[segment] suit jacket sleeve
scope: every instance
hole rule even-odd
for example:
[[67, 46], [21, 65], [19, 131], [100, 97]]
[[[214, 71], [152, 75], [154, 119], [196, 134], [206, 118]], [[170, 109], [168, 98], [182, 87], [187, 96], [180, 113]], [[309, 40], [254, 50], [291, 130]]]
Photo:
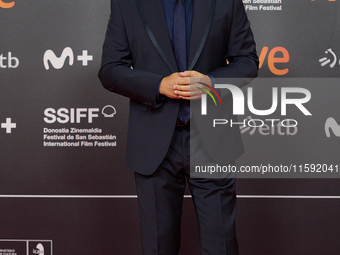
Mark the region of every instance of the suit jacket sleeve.
[[133, 69], [133, 63], [128, 38], [125, 27], [126, 23], [124, 19], [129, 18], [129, 19], [140, 18], [138, 17], [123, 17], [120, 10], [119, 2], [116, 0], [111, 0], [111, 13], [104, 42], [101, 68], [98, 75], [104, 87], [108, 90], [122, 95], [144, 104], [155, 108], [160, 105], [156, 97], [157, 97], [159, 83], [163, 77], [162, 75], [152, 73], [140, 70]]
[[244, 77], [254, 78], [257, 76], [258, 70], [258, 57], [256, 51], [256, 46], [253, 35], [243, 4], [241, 0], [234, 0], [233, 9], [231, 20], [230, 32], [227, 50], [227, 59], [229, 63], [227, 66], [221, 67], [215, 69], [210, 72], [214, 77], [219, 78], [246, 78]]

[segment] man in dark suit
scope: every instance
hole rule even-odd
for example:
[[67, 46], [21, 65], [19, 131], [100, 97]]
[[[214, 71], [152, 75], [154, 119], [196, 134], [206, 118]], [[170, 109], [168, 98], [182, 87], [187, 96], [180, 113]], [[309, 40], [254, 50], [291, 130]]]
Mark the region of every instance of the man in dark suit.
[[[238, 254], [234, 223], [235, 219], [236, 201], [234, 179], [190, 178], [190, 144], [196, 148], [206, 148], [199, 160], [215, 163], [229, 164], [242, 154], [243, 150], [239, 129], [219, 129], [214, 136], [204, 134], [204, 121], [194, 116], [198, 114], [194, 109], [188, 110], [188, 102], [200, 101], [202, 92], [193, 78], [201, 78], [211, 85], [210, 78], [225, 78], [256, 77], [258, 62], [253, 36], [241, 0], [111, 0], [111, 13], [103, 49], [102, 65], [98, 75], [105, 89], [130, 98], [130, 107], [126, 164], [135, 171], [136, 183], [140, 212], [143, 254], [178, 254], [180, 246], [180, 230], [182, 203], [186, 180], [188, 181], [197, 214], [201, 247], [201, 254], [217, 255], [228, 254]], [[223, 145], [223, 153], [212, 153], [211, 149], [218, 143]], [[190, 134], [190, 127], [194, 126], [195, 131]]]

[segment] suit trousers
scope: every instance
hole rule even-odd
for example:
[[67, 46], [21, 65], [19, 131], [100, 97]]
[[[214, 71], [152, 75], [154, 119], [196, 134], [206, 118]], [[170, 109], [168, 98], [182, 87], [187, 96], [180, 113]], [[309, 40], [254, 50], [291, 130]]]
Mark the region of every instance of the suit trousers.
[[[238, 248], [235, 230], [236, 203], [235, 184], [235, 178], [222, 178], [218, 179], [206, 178], [195, 179], [190, 177], [190, 127], [176, 127], [170, 147], [164, 160], [155, 172], [151, 175], [143, 175], [135, 173], [136, 186], [137, 190], [140, 216], [141, 230], [142, 250], [143, 255], [177, 255], [180, 249], [181, 235], [181, 222], [183, 198], [187, 179], [196, 212], [199, 232], [201, 255], [238, 255]], [[204, 161], [214, 163], [207, 153], [202, 153], [206, 158]]]

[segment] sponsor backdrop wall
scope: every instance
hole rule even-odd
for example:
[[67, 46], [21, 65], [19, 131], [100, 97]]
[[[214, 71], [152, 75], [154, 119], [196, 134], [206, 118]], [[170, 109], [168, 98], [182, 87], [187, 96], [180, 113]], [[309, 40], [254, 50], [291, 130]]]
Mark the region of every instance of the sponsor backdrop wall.
[[[138, 209], [133, 174], [124, 164], [128, 106], [128, 100], [103, 89], [96, 75], [100, 66], [101, 50], [109, 14], [110, 0], [84, 1], [0, 0], [1, 35], [0, 40], [0, 124], [0, 254], [22, 255], [31, 254], [140, 254]], [[243, 0], [254, 32], [260, 61], [260, 80], [252, 85], [254, 108], [259, 110], [274, 109], [271, 116], [261, 115], [246, 105], [246, 112], [239, 117], [246, 153], [237, 161], [237, 167], [260, 172], [237, 180], [238, 207], [237, 228], [241, 255], [270, 254], [338, 254], [340, 250], [340, 184], [339, 176], [340, 122], [340, 88], [338, 80], [340, 76], [340, 11], [339, 0]], [[188, 192], [184, 204], [182, 248], [181, 255], [194, 255], [199, 253], [196, 219], [190, 197]], [[287, 103], [286, 114], [282, 112], [284, 98], [299, 99], [301, 104]], [[278, 102], [277, 110], [271, 107], [276, 97]], [[247, 103], [250, 97], [249, 92], [244, 88]], [[289, 93], [284, 94], [282, 88], [288, 88]], [[292, 88], [304, 88], [292, 93]]]

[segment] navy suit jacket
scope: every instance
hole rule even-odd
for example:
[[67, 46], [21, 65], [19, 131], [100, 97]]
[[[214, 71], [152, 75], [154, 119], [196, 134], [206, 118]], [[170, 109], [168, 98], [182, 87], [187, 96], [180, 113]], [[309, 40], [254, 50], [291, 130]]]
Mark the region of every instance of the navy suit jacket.
[[[103, 48], [102, 65], [99, 73], [99, 77], [104, 87], [110, 91], [130, 98], [130, 105], [126, 164], [135, 171], [142, 174], [152, 174], [163, 160], [168, 150], [176, 124], [180, 101], [168, 98], [160, 101], [157, 97], [158, 85], [162, 78], [178, 70], [169, 37], [160, 0], [111, 0], [111, 13]], [[219, 78], [250, 77], [257, 77], [258, 59], [252, 32], [241, 0], [193, 0], [193, 15], [188, 66], [188, 70], [195, 70], [204, 74], [210, 74]], [[208, 152], [214, 151], [211, 156], [217, 162], [223, 164], [229, 163], [244, 153], [240, 134], [238, 128], [229, 129], [221, 128], [205, 135], [204, 129], [214, 116], [218, 116], [218, 111], [211, 110], [208, 119], [197, 119], [197, 126], [200, 131], [202, 140]], [[221, 144], [221, 152], [216, 154], [216, 144]], [[151, 36], [160, 48], [160, 52], [152, 41]], [[226, 117], [233, 118], [230, 110]], [[147, 23], [146, 27], [142, 19], [143, 15]], [[200, 113], [193, 109], [193, 115]], [[146, 28], [149, 27], [149, 33]]]

